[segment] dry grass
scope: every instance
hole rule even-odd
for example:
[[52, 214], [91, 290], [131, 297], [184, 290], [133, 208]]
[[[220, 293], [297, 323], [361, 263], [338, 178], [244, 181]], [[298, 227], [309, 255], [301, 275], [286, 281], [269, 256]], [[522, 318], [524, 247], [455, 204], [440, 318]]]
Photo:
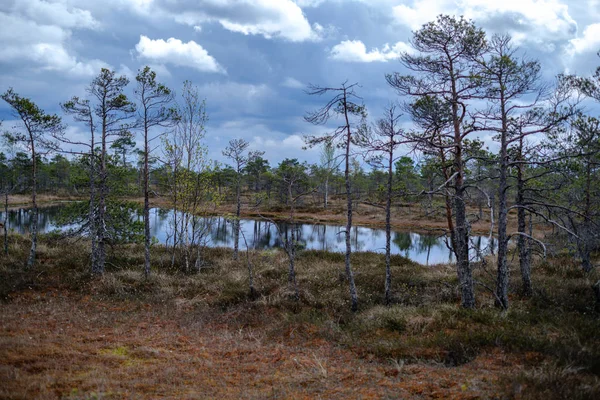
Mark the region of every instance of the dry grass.
[[[516, 290], [511, 294], [512, 310], [503, 314], [494, 308], [489, 293], [478, 291], [479, 309], [472, 311], [460, 310], [453, 267], [424, 268], [401, 257], [393, 257], [394, 306], [383, 307], [383, 257], [366, 252], [353, 257], [361, 304], [358, 314], [350, 314], [342, 255], [312, 251], [302, 252], [296, 264], [302, 300], [296, 304], [287, 285], [286, 259], [282, 251], [251, 252], [259, 298], [249, 298], [245, 263], [232, 262], [230, 250], [208, 249], [205, 253], [208, 268], [189, 276], [167, 268], [169, 258], [161, 246], [154, 249], [155, 268], [149, 280], [141, 275], [142, 247], [132, 245], [112, 249], [108, 272], [98, 279], [87, 275], [86, 242], [54, 242], [42, 237], [38, 268], [24, 273], [21, 266], [27, 250], [26, 239], [14, 237], [10, 257], [0, 258], [0, 398], [20, 399], [41, 398], [89, 399], [94, 398], [348, 398], [598, 398], [600, 366], [599, 317], [594, 313], [589, 280], [564, 258], [540, 264], [534, 271], [536, 294], [532, 299], [521, 298]], [[478, 280], [488, 279], [483, 271], [476, 270]]]
[[[58, 194], [55, 195], [51, 194], [38, 194], [37, 199], [38, 204], [49, 204], [62, 202], [66, 201], [70, 201], [85, 200], [85, 197], [79, 196], [66, 195]], [[29, 207], [31, 204], [31, 196], [23, 194], [14, 194], [9, 196], [9, 207]]]

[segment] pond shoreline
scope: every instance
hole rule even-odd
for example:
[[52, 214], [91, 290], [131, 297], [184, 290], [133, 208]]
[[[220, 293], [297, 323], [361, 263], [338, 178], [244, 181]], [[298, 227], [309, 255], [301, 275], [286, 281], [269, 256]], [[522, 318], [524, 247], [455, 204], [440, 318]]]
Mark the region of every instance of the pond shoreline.
[[[309, 250], [321, 250], [336, 253], [344, 253], [345, 249], [344, 235], [345, 225], [334, 221], [315, 222], [311, 219], [297, 218], [292, 225], [285, 219], [278, 219], [276, 215], [271, 218], [262, 214], [244, 216], [239, 220], [244, 238], [240, 247], [258, 250], [263, 250], [283, 247], [286, 240], [294, 231], [297, 247]], [[423, 265], [431, 265], [454, 262], [454, 257], [447, 245], [445, 236], [442, 231], [435, 234], [392, 228], [391, 254], [400, 255]], [[187, 220], [189, 224], [185, 232], [194, 241], [208, 247], [234, 248], [235, 244], [234, 230], [228, 215], [212, 215], [208, 213], [204, 216], [195, 216], [193, 221]], [[40, 234], [55, 231], [66, 233], [79, 230], [87, 212], [77, 205], [70, 207], [74, 202], [53, 202], [38, 207], [38, 227]], [[354, 225], [351, 232], [351, 240], [353, 252], [369, 251], [382, 254], [385, 250], [385, 230], [375, 227]], [[150, 233], [156, 242], [166, 245], [172, 245], [174, 213], [172, 209], [153, 207], [150, 211]], [[140, 211], [135, 205], [126, 211], [124, 223], [113, 239], [119, 241], [135, 241], [140, 237], [139, 224], [143, 219]], [[8, 229], [19, 234], [27, 234], [32, 215], [29, 208], [14, 208], [9, 213]], [[488, 237], [475, 235], [471, 237], [473, 248], [473, 256], [478, 257], [489, 253], [490, 241]], [[177, 219], [180, 223], [185, 220], [179, 211]], [[493, 240], [490, 245], [495, 247]]]
[[[445, 219], [438, 217], [425, 216], [419, 205], [414, 204], [393, 208], [391, 226], [394, 231], [409, 231], [426, 234], [440, 234], [447, 231], [447, 225]], [[295, 214], [295, 221], [301, 223], [344, 225], [346, 221], [346, 213], [343, 207], [332, 205], [328, 210], [318, 207], [298, 207]], [[353, 216], [353, 225], [377, 229], [385, 229], [385, 220], [381, 209], [361, 202], [355, 209]], [[289, 220], [289, 216], [287, 211], [267, 209], [261, 210], [250, 208], [242, 208], [240, 217], [250, 219], [259, 219], [263, 216], [281, 222]], [[38, 207], [49, 207], [57, 204], [81, 201], [86, 201], [86, 197], [67, 197], [40, 195], [38, 199]], [[485, 210], [483, 220], [474, 222], [471, 227], [471, 232], [476, 235], [489, 236], [490, 229], [489, 220], [489, 211]], [[23, 195], [9, 196], [9, 210], [30, 207], [31, 203], [29, 198]], [[227, 203], [217, 207], [206, 214], [208, 216], [218, 216], [235, 214], [234, 204]], [[172, 204], [167, 200], [160, 198], [150, 198], [150, 207], [172, 208]], [[128, 198], [124, 197], [119, 200], [143, 204], [143, 198], [137, 197]], [[516, 231], [516, 222], [513, 214], [509, 214], [509, 229], [513, 224]]]

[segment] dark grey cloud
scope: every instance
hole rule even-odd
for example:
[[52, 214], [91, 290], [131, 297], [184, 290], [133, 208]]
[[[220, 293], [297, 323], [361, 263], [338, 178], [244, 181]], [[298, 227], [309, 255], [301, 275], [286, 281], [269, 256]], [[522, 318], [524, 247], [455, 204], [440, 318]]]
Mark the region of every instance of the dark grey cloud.
[[[564, 70], [588, 75], [600, 62], [595, 54], [600, 48], [600, 2], [595, 0], [504, 0], [500, 2], [481, 0], [111, 0], [96, 1], [75, 0], [4, 0], [0, 5], [0, 91], [12, 86], [18, 92], [33, 99], [49, 112], [60, 112], [59, 103], [74, 95], [85, 95], [85, 88], [104, 65], [133, 78], [137, 70], [147, 64], [156, 70], [160, 80], [178, 92], [184, 80], [193, 81], [206, 99], [209, 118], [207, 141], [210, 156], [217, 159], [229, 139], [243, 137], [252, 143], [253, 148], [264, 150], [275, 163], [288, 156], [318, 161], [318, 150], [302, 152], [302, 134], [322, 132], [326, 128], [310, 126], [301, 119], [305, 112], [319, 106], [325, 99], [306, 96], [302, 89], [307, 83], [337, 85], [346, 80], [362, 84], [359, 91], [372, 116], [378, 117], [384, 105], [397, 96], [385, 83], [384, 74], [402, 69], [396, 57], [409, 41], [412, 31], [441, 13], [462, 14], [473, 19], [490, 33], [511, 33], [524, 53], [542, 63], [545, 78], [549, 80]], [[0, 119], [12, 119], [7, 106], [0, 103]], [[69, 134], [78, 135], [77, 127], [73, 126]]]

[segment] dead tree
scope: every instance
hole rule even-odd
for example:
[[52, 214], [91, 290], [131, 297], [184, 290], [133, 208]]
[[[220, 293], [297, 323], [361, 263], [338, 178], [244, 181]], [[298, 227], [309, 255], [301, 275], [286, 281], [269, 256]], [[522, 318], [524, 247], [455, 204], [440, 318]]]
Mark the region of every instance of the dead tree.
[[385, 110], [385, 116], [377, 121], [373, 129], [366, 128], [361, 130], [357, 143], [366, 150], [366, 155], [372, 165], [384, 167], [387, 171], [386, 196], [385, 212], [386, 214], [386, 223], [385, 268], [386, 272], [385, 279], [385, 287], [384, 296], [386, 305], [391, 305], [391, 212], [392, 200], [394, 196], [393, 179], [393, 168], [394, 164], [399, 158], [396, 151], [400, 145], [414, 143], [413, 141], [400, 126], [400, 119], [403, 115], [398, 113], [397, 105], [390, 105]]
[[263, 155], [265, 152], [257, 151], [246, 153], [249, 143], [243, 139], [232, 139], [222, 154], [233, 161], [235, 171], [236, 171], [235, 187], [236, 193], [236, 218], [233, 223], [234, 227], [234, 250], [233, 259], [238, 260], [240, 225], [241, 203], [241, 188], [242, 184], [241, 180], [243, 171], [248, 162], [254, 158]]
[[307, 113], [305, 120], [310, 123], [317, 125], [326, 124], [332, 117], [341, 117], [342, 123], [332, 132], [323, 136], [309, 136], [305, 138], [306, 143], [311, 146], [327, 143], [331, 143], [343, 149], [345, 166], [344, 170], [347, 205], [347, 218], [345, 236], [346, 245], [345, 262], [345, 269], [350, 288], [351, 311], [358, 311], [358, 296], [351, 266], [351, 247], [352, 209], [353, 204], [350, 172], [351, 148], [354, 138], [355, 119], [362, 121], [366, 118], [366, 109], [364, 105], [360, 104], [361, 98], [356, 94], [355, 89], [359, 85], [355, 84], [348, 85], [345, 81], [340, 87], [325, 87], [310, 85], [305, 93], [320, 96], [330, 94], [334, 95], [323, 107], [315, 111]]
[[87, 156], [89, 165], [88, 177], [89, 181], [88, 231], [91, 242], [91, 271], [99, 271], [97, 253], [96, 202], [97, 158], [95, 137], [96, 127], [95, 114], [88, 99], [84, 99], [74, 96], [68, 101], [61, 104], [63, 112], [72, 116], [75, 121], [83, 123], [89, 131], [89, 142], [76, 141], [64, 135], [60, 135], [57, 139], [63, 144], [81, 147], [87, 150], [81, 151], [66, 150], [70, 154], [77, 154]]
[[139, 103], [138, 112], [138, 120], [136, 125], [142, 129], [144, 141], [143, 156], [143, 165], [144, 219], [145, 252], [144, 271], [146, 278], [150, 273], [150, 246], [151, 240], [149, 214], [149, 159], [151, 151], [150, 144], [154, 140], [161, 135], [156, 135], [150, 138], [152, 128], [171, 126], [175, 116], [175, 110], [170, 107], [174, 99], [173, 94], [169, 88], [162, 84], [156, 81], [156, 73], [146, 66], [143, 70], [139, 71], [136, 77], [137, 85], [135, 93]]

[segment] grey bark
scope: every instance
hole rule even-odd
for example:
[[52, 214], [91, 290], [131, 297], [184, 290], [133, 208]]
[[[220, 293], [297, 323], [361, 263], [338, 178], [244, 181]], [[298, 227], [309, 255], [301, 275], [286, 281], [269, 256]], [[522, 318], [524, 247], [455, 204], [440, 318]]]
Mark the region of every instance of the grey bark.
[[233, 259], [238, 260], [239, 245], [240, 229], [241, 202], [241, 170], [238, 165], [237, 177], [236, 182], [236, 218], [234, 222], [234, 250]]
[[454, 76], [453, 64], [450, 62], [451, 87], [453, 100], [452, 105], [455, 150], [454, 153], [454, 170], [456, 174], [454, 184], [455, 188], [454, 207], [454, 214], [456, 222], [455, 231], [455, 246], [454, 250], [457, 261], [457, 273], [459, 280], [461, 291], [461, 301], [463, 308], [475, 308], [475, 298], [471, 266], [469, 259], [469, 229], [466, 212], [464, 180], [464, 169], [462, 153], [462, 134], [461, 125], [462, 119], [459, 115], [458, 106], [459, 98], [456, 86], [456, 79]]
[[[146, 104], [141, 104], [144, 107], [143, 112], [144, 145], [143, 158], [143, 183], [144, 205], [143, 213], [144, 229], [144, 273], [146, 278], [149, 277], [151, 269], [150, 248], [151, 240], [149, 214], [149, 152], [150, 154], [148, 131], [149, 126], [148, 115], [148, 110]], [[142, 103], [144, 100], [142, 94]]]
[[507, 206], [507, 192], [508, 188], [507, 184], [508, 166], [509, 165], [507, 135], [508, 135], [507, 116], [505, 107], [504, 88], [502, 78], [500, 78], [500, 101], [502, 125], [500, 136], [501, 137], [500, 150], [500, 162], [498, 196], [499, 201], [498, 234], [497, 274], [496, 287], [496, 305], [506, 310], [509, 306], [508, 299], [509, 271], [507, 260], [508, 243], [507, 232], [507, 217], [508, 213]]
[[317, 111], [309, 113], [305, 116], [305, 120], [313, 124], [320, 125], [326, 123], [334, 114], [343, 117], [344, 123], [328, 135], [317, 137], [311, 136], [304, 138], [311, 147], [317, 144], [337, 142], [344, 149], [345, 167], [344, 173], [347, 205], [347, 217], [345, 235], [346, 248], [345, 257], [345, 270], [349, 285], [352, 311], [358, 311], [358, 296], [351, 266], [351, 236], [353, 207], [352, 198], [352, 188], [350, 176], [350, 149], [353, 137], [350, 116], [366, 118], [365, 107], [356, 103], [352, 99], [360, 99], [354, 92], [354, 88], [357, 84], [348, 85], [344, 83], [340, 88], [321, 87], [309, 84], [308, 95], [322, 95], [331, 92], [335, 93], [334, 97], [328, 101], [326, 105]]
[[32, 221], [30, 230], [31, 238], [31, 246], [27, 263], [27, 268], [32, 268], [35, 263], [37, 244], [38, 216], [37, 195], [37, 162], [35, 145], [35, 141], [31, 132], [29, 133], [32, 159], [32, 193], [31, 197], [32, 201]]
[[328, 174], [325, 180], [324, 200], [324, 209], [328, 209], [328, 201], [329, 183], [329, 174]]
[[[98, 219], [96, 226], [97, 248], [96, 264], [93, 267], [92, 272], [95, 274], [103, 274], [105, 265], [106, 253], [105, 245], [106, 223], [106, 198], [108, 194], [107, 179], [107, 167], [106, 163], [107, 141], [107, 119], [106, 112], [103, 112], [102, 119], [101, 149], [99, 171], [99, 184], [98, 213], [97, 211]], [[105, 111], [107, 107], [106, 100], [106, 96], [103, 96], [102, 103], [102, 107]]]
[[385, 289], [385, 301], [388, 306], [391, 302], [391, 213], [392, 195], [393, 173], [393, 148], [394, 146], [393, 135], [390, 139], [390, 145], [388, 163], [388, 178], [387, 185], [386, 208], [386, 249], [385, 260], [386, 266]]
[[150, 143], [149, 130], [153, 127], [162, 127], [171, 125], [174, 114], [172, 110], [167, 108], [173, 100], [173, 95], [170, 89], [156, 81], [156, 74], [148, 66], [139, 71], [136, 77], [138, 84], [135, 93], [141, 105], [137, 124], [142, 126], [144, 139], [142, 178], [144, 198], [144, 223], [145, 249], [144, 272], [146, 277], [150, 276], [151, 266], [150, 251], [151, 239], [149, 215], [149, 183], [150, 173], [149, 169]]
[[107, 148], [110, 136], [121, 136], [127, 127], [127, 121], [136, 109], [123, 93], [123, 89], [130, 82], [125, 76], [115, 77], [115, 72], [103, 68], [100, 73], [93, 81], [87, 91], [98, 100], [93, 112], [99, 117], [101, 125], [100, 157], [98, 168], [98, 181], [97, 190], [98, 200], [97, 217], [95, 226], [97, 241], [95, 262], [92, 266], [92, 274], [104, 274], [106, 259], [106, 247], [108, 238], [107, 219], [107, 199], [109, 194], [107, 160]]
[[97, 224], [96, 203], [96, 171], [95, 134], [94, 113], [89, 100], [83, 100], [76, 96], [67, 102], [60, 105], [65, 113], [73, 115], [75, 121], [86, 123], [90, 131], [90, 143], [80, 142], [75, 142], [68, 138], [61, 136], [57, 138], [60, 142], [89, 147], [89, 153], [81, 153], [82, 155], [89, 156], [89, 172], [88, 170], [89, 183], [88, 230], [91, 242], [91, 271], [97, 270], [97, 232], [96, 228]]
[[[144, 274], [147, 279], [149, 277], [151, 270], [150, 246], [151, 240], [149, 214], [149, 152], [150, 154], [148, 131], [149, 127], [148, 114], [148, 109], [145, 103], [144, 93], [142, 93], [143, 119], [144, 146], [143, 157], [143, 183], [144, 205], [143, 213], [144, 229]], [[146, 88], [143, 86], [142, 90]]]
[[347, 219], [345, 237], [346, 248], [345, 259], [345, 268], [350, 290], [351, 304], [351, 310], [355, 312], [358, 310], [358, 296], [353, 273], [351, 266], [351, 255], [352, 251], [351, 244], [351, 235], [353, 211], [352, 204], [352, 199], [350, 175], [350, 149], [352, 136], [351, 133], [346, 94], [346, 90], [344, 89], [343, 103], [344, 109], [344, 114], [346, 125], [345, 156], [345, 184], [347, 200]]
[[[524, 235], [519, 235], [517, 245], [519, 256], [519, 260], [523, 294], [528, 297], [533, 294], [533, 288], [531, 278], [531, 258], [529, 241]], [[516, 205], [520, 206], [517, 211], [518, 225], [518, 233], [526, 233], [526, 212], [523, 206], [525, 206], [524, 196], [525, 186], [523, 168], [524, 170], [524, 165], [522, 162], [517, 165], [517, 182]], [[519, 143], [518, 154], [518, 160], [522, 161], [523, 142], [523, 138], [521, 138]]]
[[[425, 25], [413, 34], [412, 46], [421, 54], [405, 54], [400, 58], [403, 64], [414, 75], [387, 74], [386, 78], [389, 84], [402, 94], [417, 98], [417, 103], [434, 105], [434, 109], [427, 107], [423, 110], [426, 115], [422, 122], [426, 124], [424, 132], [415, 135], [420, 145], [429, 150], [434, 149], [451, 152], [452, 156], [452, 182], [447, 185], [453, 190], [449, 193], [452, 209], [447, 210], [448, 220], [454, 219], [453, 224], [449, 222], [449, 228], [453, 250], [456, 258], [456, 267], [461, 293], [461, 304], [463, 308], [475, 308], [474, 284], [469, 256], [469, 241], [470, 229], [466, 211], [466, 191], [465, 180], [464, 139], [474, 131], [473, 120], [466, 124], [465, 118], [478, 118], [476, 113], [468, 113], [469, 103], [474, 99], [481, 97], [483, 90], [481, 82], [472, 78], [472, 72], [476, 67], [476, 59], [487, 52], [485, 33], [471, 22], [462, 18], [458, 19], [450, 16], [440, 15], [437, 20]], [[431, 136], [440, 128], [445, 139], [440, 147], [437, 136]], [[424, 116], [412, 115], [417, 121]]]
[[98, 256], [96, 228], [96, 211], [95, 206], [96, 194], [95, 173], [96, 175], [95, 166], [96, 156], [94, 146], [95, 148], [94, 130], [91, 118], [91, 110], [90, 112], [90, 127], [91, 131], [90, 152], [90, 165], [89, 178], [90, 182], [89, 205], [88, 217], [89, 221], [89, 229], [91, 240], [91, 259], [92, 273], [98, 269]]

